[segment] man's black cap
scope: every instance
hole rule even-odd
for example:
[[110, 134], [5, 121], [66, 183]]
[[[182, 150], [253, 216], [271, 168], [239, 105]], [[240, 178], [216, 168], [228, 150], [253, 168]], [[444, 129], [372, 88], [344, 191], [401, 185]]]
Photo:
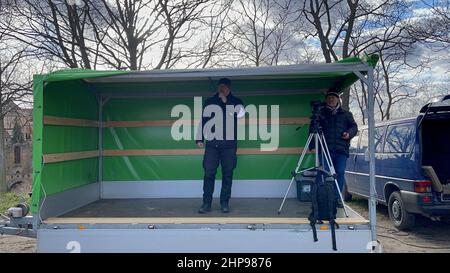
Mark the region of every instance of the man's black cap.
[[218, 85], [223, 84], [230, 88], [231, 86], [231, 80], [227, 78], [222, 78], [218, 81]]
[[325, 97], [332, 96], [334, 96], [338, 98], [339, 100], [340, 96], [339, 93], [338, 93], [334, 91], [330, 91], [328, 92], [327, 92]]

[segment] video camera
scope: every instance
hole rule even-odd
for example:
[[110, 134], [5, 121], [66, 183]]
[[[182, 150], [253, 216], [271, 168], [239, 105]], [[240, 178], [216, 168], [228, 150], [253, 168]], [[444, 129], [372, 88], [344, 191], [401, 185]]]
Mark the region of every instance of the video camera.
[[315, 101], [310, 101], [310, 105], [312, 109], [312, 114], [310, 118], [311, 120], [310, 126], [311, 130], [311, 132], [318, 132], [321, 130], [320, 123], [320, 122], [323, 118], [321, 111], [326, 105], [326, 103], [319, 100], [313, 100]]

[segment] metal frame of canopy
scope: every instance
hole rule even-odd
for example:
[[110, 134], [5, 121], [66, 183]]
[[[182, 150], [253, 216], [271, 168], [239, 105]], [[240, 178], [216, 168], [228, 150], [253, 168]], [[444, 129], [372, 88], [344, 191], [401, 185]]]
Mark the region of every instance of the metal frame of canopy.
[[[366, 85], [368, 89], [368, 100], [367, 117], [368, 121], [369, 171], [370, 194], [369, 203], [369, 214], [372, 242], [372, 249], [376, 246], [377, 239], [376, 226], [376, 202], [375, 179], [375, 157], [374, 128], [375, 124], [374, 117], [374, 92], [373, 88], [374, 78], [373, 73], [374, 67], [365, 62], [351, 62], [347, 63], [338, 63], [318, 64], [296, 65], [269, 67], [243, 68], [212, 69], [172, 70], [137, 71], [130, 73], [98, 78], [88, 78], [85, 82], [95, 83], [156, 82], [178, 81], [189, 80], [206, 80], [211, 81], [223, 77], [227, 77], [233, 80], [252, 80], [276, 78], [283, 76], [283, 78], [318, 78], [323, 77], [324, 73], [342, 73], [341, 77], [352, 73]], [[111, 97], [124, 97], [145, 96], [145, 94], [127, 93], [99, 94], [99, 145], [100, 149], [99, 162], [99, 173], [100, 183], [102, 180], [102, 118], [102, 107], [106, 100]], [[315, 92], [321, 92], [320, 89]]]
[[368, 64], [363, 62], [353, 63], [350, 62], [346, 63], [309, 64], [263, 67], [235, 68], [228, 68], [222, 69], [218, 68], [206, 69], [189, 69], [183, 70], [179, 69], [167, 70], [135, 71], [128, 73], [120, 74], [106, 77], [85, 79], [88, 82], [97, 83], [128, 82], [157, 82], [183, 80], [197, 80], [226, 77], [233, 79], [267, 79], [271, 77], [290, 76], [294, 78], [303, 77], [324, 77], [319, 73], [347, 73], [357, 71], [366, 72]]

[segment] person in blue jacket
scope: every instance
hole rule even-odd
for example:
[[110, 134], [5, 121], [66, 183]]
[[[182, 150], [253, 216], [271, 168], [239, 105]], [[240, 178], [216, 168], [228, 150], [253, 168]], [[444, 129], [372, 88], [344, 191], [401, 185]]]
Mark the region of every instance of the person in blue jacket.
[[[220, 198], [221, 212], [226, 213], [230, 212], [229, 203], [231, 192], [233, 173], [237, 163], [237, 117], [241, 118], [245, 113], [242, 100], [235, 96], [231, 92], [231, 81], [227, 78], [221, 78], [218, 83], [217, 93], [212, 97], [206, 100], [203, 107], [202, 118], [202, 124], [198, 127], [201, 131], [200, 138], [195, 141], [199, 148], [205, 147], [205, 151], [203, 161], [204, 176], [203, 185], [203, 202], [198, 211], [200, 213], [206, 213], [211, 211], [211, 206], [217, 169], [220, 162], [222, 169], [222, 184]], [[211, 110], [221, 108], [221, 124], [216, 124], [212, 129], [215, 133], [209, 136], [205, 135], [204, 129], [208, 122], [215, 117], [214, 114], [209, 117], [204, 115], [209, 106]], [[232, 125], [226, 122], [227, 116], [234, 123]], [[206, 138], [206, 145], [204, 143]]]

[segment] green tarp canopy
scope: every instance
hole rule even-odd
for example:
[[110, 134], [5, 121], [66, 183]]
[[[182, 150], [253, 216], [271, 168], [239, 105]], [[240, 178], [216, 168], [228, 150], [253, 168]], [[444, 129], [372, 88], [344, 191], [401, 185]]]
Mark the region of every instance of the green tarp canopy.
[[[378, 59], [375, 54], [362, 60], [358, 58], [349, 58], [330, 64], [313, 64], [249, 68], [201, 69], [137, 71], [99, 71], [76, 69], [63, 70], [44, 75], [34, 75], [33, 144], [33, 181], [32, 212], [36, 213], [44, 200], [73, 189], [96, 183], [141, 181], [151, 183], [155, 181], [199, 181], [203, 179], [202, 155], [192, 141], [185, 140], [177, 141], [171, 138], [171, 125], [177, 118], [171, 117], [171, 109], [176, 105], [183, 104], [193, 108], [196, 95], [204, 99], [214, 95], [218, 78], [227, 77], [232, 80], [232, 92], [243, 100], [246, 105], [269, 105], [279, 105], [280, 124], [279, 129], [279, 150], [269, 153], [258, 152], [263, 139], [239, 141], [239, 158], [234, 178], [236, 182], [247, 180], [276, 180], [289, 179], [307, 137], [307, 128], [297, 131], [297, 127], [307, 124], [310, 113], [310, 100], [323, 99], [323, 93], [332, 88], [343, 90], [359, 79], [355, 73], [366, 73], [369, 67], [374, 67]], [[246, 133], [255, 125], [245, 124]], [[309, 154], [308, 159], [312, 165], [312, 158]]]

